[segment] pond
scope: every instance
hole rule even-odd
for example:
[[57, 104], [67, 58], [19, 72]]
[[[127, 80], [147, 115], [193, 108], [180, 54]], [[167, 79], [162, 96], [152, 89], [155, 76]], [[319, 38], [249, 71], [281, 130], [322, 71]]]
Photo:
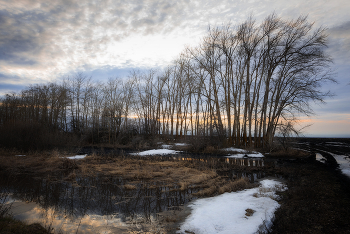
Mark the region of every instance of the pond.
[[[63, 180], [66, 175], [62, 174], [60, 179], [48, 177], [43, 179], [26, 175], [10, 176], [5, 174], [1, 176], [0, 183], [2, 194], [11, 194], [7, 199], [7, 203], [12, 205], [12, 212], [15, 218], [31, 223], [38, 222], [53, 229], [55, 233], [59, 232], [68, 233], [127, 233], [147, 230], [151, 232], [161, 231], [166, 232], [168, 227], [167, 223], [175, 223], [181, 221], [181, 212], [185, 210], [184, 205], [198, 197], [192, 195], [199, 191], [199, 187], [189, 187], [182, 190], [177, 187], [170, 187], [164, 183], [152, 183], [142, 180], [132, 189], [127, 189], [128, 181], [116, 176], [76, 177], [73, 182]], [[205, 163], [212, 163], [212, 161], [218, 161], [225, 164], [230, 164], [247, 168], [256, 168], [256, 170], [231, 170], [221, 173], [229, 179], [234, 179], [246, 176], [252, 182], [264, 177], [264, 172], [257, 169], [265, 166], [264, 159], [240, 159], [217, 157], [195, 158], [180, 156], [161, 156], [156, 160], [199, 160]]]

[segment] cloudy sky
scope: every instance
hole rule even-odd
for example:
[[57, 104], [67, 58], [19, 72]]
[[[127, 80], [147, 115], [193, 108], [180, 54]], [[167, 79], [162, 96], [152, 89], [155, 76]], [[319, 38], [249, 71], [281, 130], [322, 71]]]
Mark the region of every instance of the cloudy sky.
[[125, 77], [131, 69], [161, 68], [167, 65], [180, 54], [186, 45], [196, 45], [205, 34], [209, 25], [218, 25], [226, 22], [239, 23], [245, 20], [251, 13], [259, 21], [274, 12], [278, 15], [288, 19], [296, 18], [300, 15], [308, 15], [310, 21], [315, 22], [315, 27], [323, 26], [328, 28], [329, 44], [327, 51], [334, 59], [333, 69], [339, 84], [327, 85], [324, 89], [330, 89], [336, 96], [326, 100], [327, 104], [314, 106], [315, 114], [312, 118], [305, 118], [303, 121], [314, 124], [306, 131], [306, 135], [321, 136], [350, 136], [350, 76], [350, 0], [207, 0], [103, 0], [99, 1], [89, 0], [57, 0], [53, 1], [41, 0], [0, 0], [0, 95], [13, 91], [18, 91], [30, 84], [45, 83], [81, 71], [97, 80], [105, 81], [109, 77]]

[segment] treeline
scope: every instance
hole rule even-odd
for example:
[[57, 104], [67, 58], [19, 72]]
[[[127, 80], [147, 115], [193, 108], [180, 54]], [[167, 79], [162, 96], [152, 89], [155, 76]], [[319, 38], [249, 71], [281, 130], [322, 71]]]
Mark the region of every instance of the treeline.
[[232, 145], [262, 147], [271, 144], [274, 136], [280, 127], [290, 123], [299, 114], [311, 114], [310, 101], [322, 101], [327, 94], [319, 89], [325, 81], [334, 81], [328, 73], [331, 60], [324, 52], [327, 45], [325, 29], [321, 28], [313, 30], [313, 24], [308, 22], [305, 16], [292, 20], [284, 20], [274, 15], [270, 15], [259, 25], [251, 18], [237, 26], [227, 24], [214, 28], [209, 28], [208, 33], [196, 48], [186, 48], [175, 62], [161, 71], [151, 70], [144, 72], [133, 70], [127, 78], [111, 78], [106, 84], [98, 83], [81, 73], [72, 77], [68, 77], [57, 83], [31, 86], [16, 94], [8, 94], [1, 100], [0, 115], [0, 122], [3, 132], [20, 125], [29, 126], [37, 125], [52, 132], [73, 134], [91, 143], [128, 143], [135, 135], [155, 136], [159, 135], [182, 136], [205, 136], [218, 138]]

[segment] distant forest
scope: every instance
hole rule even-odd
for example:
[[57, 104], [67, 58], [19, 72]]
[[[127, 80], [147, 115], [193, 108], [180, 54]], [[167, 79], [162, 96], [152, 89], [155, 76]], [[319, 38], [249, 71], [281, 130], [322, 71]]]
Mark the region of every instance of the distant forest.
[[280, 131], [294, 131], [293, 124], [299, 114], [308, 115], [312, 113], [310, 103], [314, 101], [322, 102], [329, 93], [322, 92], [320, 88], [323, 83], [335, 80], [331, 77], [329, 65], [333, 60], [325, 53], [327, 35], [324, 28], [313, 29], [313, 23], [308, 23], [306, 16], [291, 20], [285, 20], [272, 14], [259, 24], [251, 17], [239, 25], [224, 24], [217, 27], [210, 27], [206, 35], [198, 46], [184, 49], [183, 53], [169, 66], [163, 70], [133, 71], [126, 78], [111, 78], [105, 83], [98, 83], [82, 73], [67, 77], [57, 82], [30, 86], [18, 93], [7, 94], [1, 99], [0, 114], [0, 138], [2, 146], [16, 147], [20, 144], [26, 144], [30, 148], [54, 147], [58, 144], [75, 139], [89, 143], [127, 144], [136, 136], [203, 136], [217, 138], [229, 145], [248, 147], [266, 147], [271, 144], [275, 135]]

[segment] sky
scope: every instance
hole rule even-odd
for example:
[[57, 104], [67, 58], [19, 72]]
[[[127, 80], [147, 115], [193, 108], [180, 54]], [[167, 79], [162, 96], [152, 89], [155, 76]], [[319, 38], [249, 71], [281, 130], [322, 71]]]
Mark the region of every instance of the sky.
[[209, 25], [218, 25], [229, 22], [236, 24], [242, 23], [252, 14], [258, 22], [273, 12], [285, 19], [294, 19], [301, 15], [307, 15], [310, 22], [314, 22], [316, 27], [327, 27], [329, 36], [327, 52], [333, 59], [332, 69], [338, 84], [326, 84], [322, 89], [331, 91], [335, 96], [325, 99], [326, 104], [312, 104], [315, 114], [310, 117], [302, 117], [300, 127], [306, 124], [313, 124], [303, 132], [307, 136], [350, 137], [350, 84], [350, 0], [214, 0], [126, 0], [86, 0], [82, 1], [64, 0], [49, 1], [45, 0], [0, 0], [0, 95], [11, 92], [17, 92], [29, 85], [50, 82], [81, 72], [96, 80], [105, 81], [110, 77], [126, 77], [132, 69], [165, 68], [184, 50], [185, 46], [196, 46], [206, 34]]

